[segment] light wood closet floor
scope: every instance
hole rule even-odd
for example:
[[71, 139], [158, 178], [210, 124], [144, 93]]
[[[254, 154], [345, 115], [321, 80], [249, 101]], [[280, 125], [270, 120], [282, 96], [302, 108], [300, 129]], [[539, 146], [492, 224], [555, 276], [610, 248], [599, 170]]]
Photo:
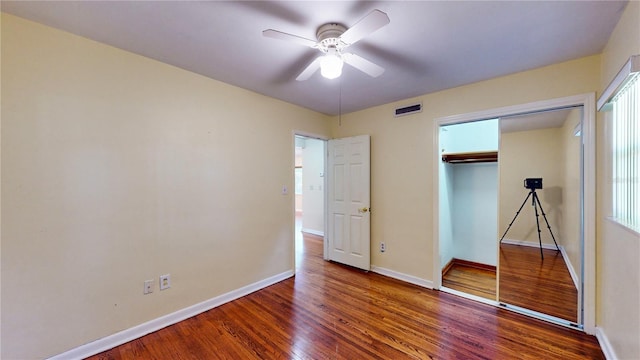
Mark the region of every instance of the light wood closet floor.
[[443, 276], [442, 281], [442, 285], [448, 288], [492, 300], [496, 300], [496, 271], [476, 267], [467, 265], [454, 263]]
[[[499, 294], [501, 302], [529, 309], [577, 323], [577, 291], [562, 255], [559, 251], [543, 249], [544, 261], [540, 255], [540, 249], [536, 247], [500, 244], [500, 289]], [[494, 271], [467, 266], [454, 264], [443, 276], [443, 286], [463, 292], [496, 301], [496, 275]]]
[[555, 250], [543, 249], [544, 260], [541, 259], [539, 248], [535, 247], [501, 244], [500, 249], [500, 292], [500, 301], [506, 303], [522, 307], [571, 321], [577, 323], [577, 291], [565, 262], [560, 252]]

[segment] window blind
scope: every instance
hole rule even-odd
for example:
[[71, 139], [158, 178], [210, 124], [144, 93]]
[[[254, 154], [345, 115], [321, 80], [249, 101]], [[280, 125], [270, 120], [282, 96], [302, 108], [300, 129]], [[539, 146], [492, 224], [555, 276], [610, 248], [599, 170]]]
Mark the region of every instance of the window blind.
[[612, 181], [613, 191], [612, 216], [618, 222], [640, 233], [640, 77], [637, 73], [615, 96], [611, 102], [613, 106], [612, 139], [613, 160], [612, 165]]

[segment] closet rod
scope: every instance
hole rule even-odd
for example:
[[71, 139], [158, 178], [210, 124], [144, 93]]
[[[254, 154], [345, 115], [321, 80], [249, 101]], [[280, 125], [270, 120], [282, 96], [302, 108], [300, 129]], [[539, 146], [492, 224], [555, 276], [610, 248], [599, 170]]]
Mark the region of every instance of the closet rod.
[[498, 162], [498, 151], [492, 151], [490, 152], [472, 152], [460, 153], [442, 154], [442, 161], [445, 162], [454, 164], [459, 163], [470, 163], [493, 162]]

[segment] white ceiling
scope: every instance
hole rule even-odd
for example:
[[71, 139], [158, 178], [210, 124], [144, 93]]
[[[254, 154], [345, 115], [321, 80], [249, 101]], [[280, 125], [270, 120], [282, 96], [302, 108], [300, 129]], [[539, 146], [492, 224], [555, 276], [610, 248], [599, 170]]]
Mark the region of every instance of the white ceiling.
[[[508, 74], [594, 54], [601, 52], [626, 5], [626, 1], [299, 1], [282, 2], [262, 1], [216, 1], [206, 2], [184, 1], [3, 1], [1, 7], [3, 11], [108, 44], [231, 84], [327, 114], [345, 113]], [[307, 81], [299, 82], [294, 79], [319, 53], [314, 49], [262, 36], [263, 29], [274, 29], [313, 39], [318, 26], [328, 22], [337, 22], [349, 27], [375, 8], [388, 14], [391, 23], [348, 48], [353, 52], [384, 67], [387, 71], [378, 78], [372, 78], [346, 65], [341, 79], [327, 80], [316, 73]]]

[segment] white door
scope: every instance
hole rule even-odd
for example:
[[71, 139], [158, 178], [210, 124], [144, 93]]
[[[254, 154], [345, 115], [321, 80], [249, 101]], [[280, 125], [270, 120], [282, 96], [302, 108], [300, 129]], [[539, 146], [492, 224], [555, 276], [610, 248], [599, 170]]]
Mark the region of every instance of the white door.
[[328, 259], [334, 261], [366, 270], [370, 270], [370, 141], [369, 134], [348, 138], [329, 140], [328, 145], [329, 152], [327, 169], [328, 175], [327, 183], [328, 191]]

